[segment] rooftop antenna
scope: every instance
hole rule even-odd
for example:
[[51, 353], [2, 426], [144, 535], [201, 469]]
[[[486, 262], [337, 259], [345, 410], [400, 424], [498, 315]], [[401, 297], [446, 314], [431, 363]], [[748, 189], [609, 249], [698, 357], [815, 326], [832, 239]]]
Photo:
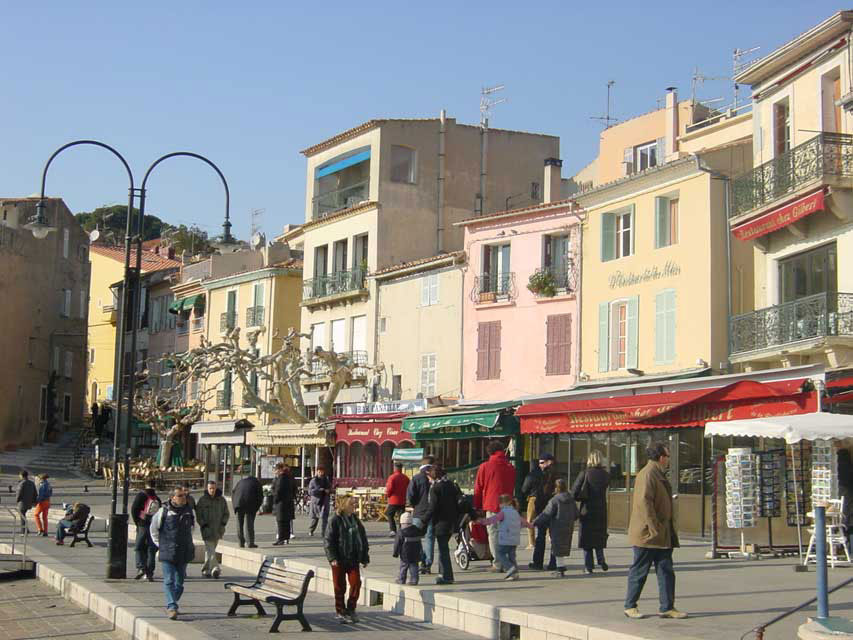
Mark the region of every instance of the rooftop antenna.
[[504, 89], [506, 85], [497, 85], [492, 87], [484, 87], [481, 89], [480, 110], [481, 117], [480, 124], [481, 152], [480, 157], [480, 174], [479, 191], [475, 198], [475, 212], [479, 215], [483, 214], [486, 210], [487, 147], [488, 143], [488, 135], [489, 119], [491, 115], [491, 108], [499, 104], [507, 102], [506, 98], [495, 99], [491, 97], [496, 93]]
[[[695, 67], [692, 78], [691, 89], [691, 103], [695, 105], [696, 103], [696, 92], [697, 86], [703, 85], [707, 81], [730, 80], [731, 78], [723, 76], [709, 76], [705, 75], [699, 71], [698, 67]], [[715, 102], [723, 99], [722, 98], [702, 101], [704, 103]]]
[[[734, 49], [732, 58], [733, 62], [733, 78], [740, 74], [744, 70], [755, 62], [755, 60], [744, 61], [745, 57], [759, 50], [761, 48], [757, 46], [745, 50], [738, 48]], [[734, 90], [733, 109], [737, 110], [739, 101], [739, 86], [735, 81], [734, 86]]]
[[250, 237], [252, 237], [261, 230], [262, 226], [260, 220], [262, 216], [266, 210], [265, 208], [258, 208], [250, 211], [251, 223], [251, 228]]
[[481, 116], [480, 123], [481, 128], [488, 128], [488, 124], [491, 113], [491, 108], [499, 104], [508, 102], [506, 98], [492, 99], [490, 96], [505, 89], [505, 85], [497, 85], [492, 87], [484, 87], [481, 89], [480, 108], [480, 112]]
[[594, 116], [590, 118], [596, 120], [603, 122], [606, 129], [618, 122], [618, 118], [611, 116], [611, 92], [612, 88], [615, 84], [615, 80], [609, 80], [607, 83], [607, 95], [606, 116]]

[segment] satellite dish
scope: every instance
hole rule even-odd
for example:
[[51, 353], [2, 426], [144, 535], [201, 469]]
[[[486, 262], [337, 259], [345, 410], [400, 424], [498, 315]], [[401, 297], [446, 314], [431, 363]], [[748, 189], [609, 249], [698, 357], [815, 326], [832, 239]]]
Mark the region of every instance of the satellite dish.
[[265, 238], [263, 234], [257, 231], [251, 238], [251, 246], [256, 249], [263, 245], [265, 241]]
[[97, 228], [95, 229], [89, 233], [89, 237], [90, 243], [94, 243], [99, 239], [101, 234], [99, 230]]

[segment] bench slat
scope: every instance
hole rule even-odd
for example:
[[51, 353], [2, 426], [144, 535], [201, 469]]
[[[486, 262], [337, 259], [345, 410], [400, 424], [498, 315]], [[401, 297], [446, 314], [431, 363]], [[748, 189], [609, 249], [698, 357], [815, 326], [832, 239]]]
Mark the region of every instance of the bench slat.
[[228, 588], [232, 591], [253, 599], [266, 601], [275, 600], [290, 601], [295, 602], [299, 600], [301, 593], [272, 591], [260, 588], [247, 588], [234, 585]]

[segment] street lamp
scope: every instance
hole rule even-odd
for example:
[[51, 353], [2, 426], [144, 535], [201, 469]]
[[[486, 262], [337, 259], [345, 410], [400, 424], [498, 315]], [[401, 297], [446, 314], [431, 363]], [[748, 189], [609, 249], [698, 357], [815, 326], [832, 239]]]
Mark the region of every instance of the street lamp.
[[44, 194], [42, 191], [41, 198], [36, 205], [36, 215], [31, 218], [24, 226], [24, 228], [30, 230], [36, 239], [45, 239], [51, 231], [56, 231], [55, 227], [50, 226], [44, 214]]

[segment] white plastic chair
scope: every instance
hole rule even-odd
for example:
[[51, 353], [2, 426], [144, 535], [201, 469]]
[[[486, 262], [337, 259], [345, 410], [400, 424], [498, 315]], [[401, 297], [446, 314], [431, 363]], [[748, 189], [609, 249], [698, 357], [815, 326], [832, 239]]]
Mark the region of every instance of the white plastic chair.
[[[842, 546], [847, 563], [851, 564], [851, 560], [847, 537], [843, 523], [844, 497], [837, 499], [831, 499], [827, 501], [826, 516], [826, 544], [831, 567], [834, 569], [837, 563], [846, 561], [839, 558], [836, 552], [836, 546]], [[808, 529], [811, 534], [808, 548], [803, 564], [806, 565], [810, 562], [816, 562], [815, 545], [815, 530], [813, 526]], [[814, 512], [808, 512], [807, 517], [814, 518]]]

